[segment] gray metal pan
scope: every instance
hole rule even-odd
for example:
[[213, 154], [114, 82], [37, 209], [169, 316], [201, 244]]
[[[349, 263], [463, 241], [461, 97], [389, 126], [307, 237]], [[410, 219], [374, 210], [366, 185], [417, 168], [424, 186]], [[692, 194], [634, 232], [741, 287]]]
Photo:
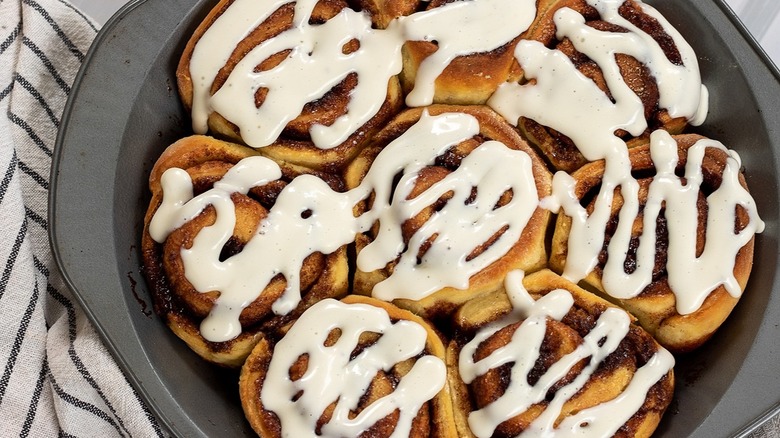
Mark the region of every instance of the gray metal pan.
[[[152, 312], [150, 295], [140, 273], [139, 238], [148, 195], [146, 181], [154, 161], [169, 143], [189, 133], [189, 122], [176, 94], [174, 69], [185, 40], [212, 4], [195, 0], [135, 0], [119, 12], [102, 28], [77, 78], [64, 115], [52, 167], [50, 201], [50, 238], [55, 256], [64, 277], [127, 376], [163, 424], [174, 435], [190, 437], [254, 435], [242, 415], [237, 393], [237, 375], [205, 363], [180, 342]], [[780, 172], [780, 75], [722, 0], [648, 0], [678, 28], [699, 53], [703, 78], [711, 93], [711, 115], [699, 132], [719, 140], [741, 154], [754, 195], [767, 228], [757, 242], [754, 271], [746, 293], [729, 320], [703, 349], [678, 359], [678, 387], [675, 400], [657, 432], [659, 436], [719, 437], [744, 435], [780, 409], [780, 286], [778, 276], [778, 176]]]

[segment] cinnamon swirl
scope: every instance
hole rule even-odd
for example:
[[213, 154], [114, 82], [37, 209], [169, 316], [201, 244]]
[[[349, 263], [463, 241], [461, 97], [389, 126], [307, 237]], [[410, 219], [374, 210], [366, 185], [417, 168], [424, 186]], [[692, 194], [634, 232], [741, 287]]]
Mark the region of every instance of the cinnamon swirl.
[[587, 162], [607, 158], [600, 153], [602, 144], [616, 141], [615, 136], [631, 144], [638, 138], [645, 138], [655, 129], [664, 129], [672, 133], [680, 133], [687, 124], [700, 125], [707, 114], [707, 89], [702, 85], [696, 55], [676, 29], [652, 7], [637, 0], [594, 1], [590, 0], [560, 0], [541, 2], [536, 19], [514, 51], [514, 55], [522, 70], [521, 80], [503, 84], [487, 103], [521, 130], [525, 138], [540, 148], [551, 164], [557, 169], [571, 172]]
[[503, 291], [475, 299], [464, 305], [456, 314], [456, 322], [463, 334], [449, 344], [447, 354], [459, 436], [493, 437], [536, 436], [613, 436], [647, 437], [652, 434], [673, 396], [673, 357], [639, 326], [629, 314], [547, 270], [524, 277], [521, 271], [509, 274]]
[[550, 217], [549, 212], [539, 207], [539, 200], [550, 193], [550, 175], [540, 159], [509, 125], [487, 107], [434, 105], [425, 109], [411, 109], [401, 114], [389, 124], [347, 169], [347, 182], [350, 192], [362, 192], [366, 200], [357, 205], [356, 212], [369, 227], [356, 236], [357, 257], [353, 288], [355, 293], [370, 295], [393, 302], [418, 314], [432, 317], [445, 314], [474, 296], [495, 289], [509, 271], [519, 268], [533, 270], [546, 265], [545, 237]]
[[455, 436], [451, 401], [446, 383], [446, 370], [443, 344], [431, 327], [419, 317], [385, 302], [366, 297], [348, 296], [341, 302], [329, 299], [315, 304], [290, 326], [289, 330], [276, 344], [264, 339], [254, 349], [242, 369], [240, 379], [241, 401], [250, 424], [260, 436], [269, 438], [285, 436], [450, 437]]
[[[324, 174], [314, 174], [292, 165], [275, 163], [249, 148], [203, 136], [193, 136], [178, 141], [165, 150], [152, 171], [149, 182], [152, 198], [146, 215], [142, 244], [144, 270], [154, 296], [157, 313], [162, 315], [168, 326], [196, 352], [211, 362], [236, 367], [241, 365], [263, 331], [272, 332], [315, 302], [327, 297], [340, 297], [347, 293], [347, 260], [345, 245], [318, 245], [315, 236], [302, 243], [295, 241], [295, 236], [306, 238], [307, 217], [289, 218], [276, 205], [290, 203], [290, 192], [304, 188], [329, 191], [339, 188], [343, 183], [337, 178]], [[319, 208], [315, 205], [302, 207], [314, 215]]]
[[672, 137], [664, 131], [656, 131], [649, 142], [628, 152], [630, 171], [595, 162], [585, 166], [569, 177], [557, 177], [555, 189], [563, 210], [556, 223], [550, 262], [552, 267], [574, 281], [582, 279], [590, 286], [637, 316], [641, 324], [666, 347], [676, 352], [689, 351], [705, 342], [728, 316], [745, 288], [752, 266], [754, 238], [764, 228], [742, 174], [739, 156], [718, 142], [693, 134]]

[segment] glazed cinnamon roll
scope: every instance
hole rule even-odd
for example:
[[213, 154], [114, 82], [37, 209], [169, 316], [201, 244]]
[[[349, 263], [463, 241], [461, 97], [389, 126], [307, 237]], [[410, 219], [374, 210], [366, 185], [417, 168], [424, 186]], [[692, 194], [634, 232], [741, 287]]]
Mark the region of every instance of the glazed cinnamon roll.
[[455, 437], [451, 400], [446, 382], [443, 342], [428, 324], [420, 318], [391, 304], [367, 297], [347, 296], [342, 302], [328, 299], [315, 304], [290, 326], [289, 331], [276, 343], [264, 339], [256, 347], [242, 368], [240, 379], [240, 396], [246, 416], [255, 431], [262, 437], [301, 436], [382, 437]]
[[524, 278], [521, 270], [510, 274], [503, 289], [465, 304], [455, 315], [456, 324], [462, 332], [448, 347], [447, 358], [452, 387], [458, 436], [473, 437], [563, 436], [598, 436], [649, 437], [656, 428], [673, 395], [673, 356], [654, 341], [629, 314], [547, 270], [543, 270]]
[[409, 109], [395, 118], [356, 159], [347, 170], [347, 182], [350, 192], [365, 199], [356, 205], [355, 214], [362, 221], [363, 229], [356, 237], [357, 258], [353, 286], [354, 292], [390, 301], [427, 317], [444, 315], [472, 297], [496, 288], [508, 271], [515, 269], [538, 269], [546, 264], [545, 236], [550, 218], [549, 212], [539, 207], [539, 200], [550, 193], [550, 175], [541, 160], [510, 126], [487, 107], [434, 105], [425, 109]]
[[553, 239], [550, 266], [575, 282], [583, 279], [591, 287], [636, 315], [642, 325], [666, 347], [676, 352], [689, 351], [705, 342], [728, 316], [743, 292], [751, 270], [755, 235], [764, 228], [746, 184], [738, 155], [718, 142], [693, 134], [672, 137], [664, 131], [655, 131], [648, 143], [630, 150], [625, 157], [630, 168], [624, 169], [614, 162], [597, 162], [586, 165], [569, 177], [556, 176], [555, 189], [562, 211], [558, 218]]
[[696, 55], [677, 30], [656, 10], [638, 0], [613, 1], [573, 0], [539, 1], [537, 17], [514, 50], [514, 55], [522, 71], [521, 80], [503, 84], [487, 103], [519, 128], [525, 138], [538, 147], [556, 169], [571, 172], [587, 162], [607, 158], [600, 154], [602, 143], [613, 141], [615, 136], [631, 145], [658, 129], [664, 129], [674, 134], [682, 132], [688, 123], [699, 126], [706, 118], [708, 93], [701, 81]]
[[[380, 126], [401, 108], [402, 100], [397, 74], [401, 71], [400, 45], [395, 34], [372, 27], [372, 19], [383, 22], [400, 12], [383, 2], [361, 2], [368, 8], [363, 13], [350, 9], [344, 0], [265, 1], [245, 0], [221, 0], [196, 30], [184, 50], [177, 71], [179, 91], [185, 107], [191, 112], [194, 131], [200, 134], [211, 133], [261, 150], [263, 154], [274, 158], [319, 169], [333, 170], [348, 162]], [[373, 17], [368, 13], [372, 9], [380, 16]]]
[[296, 202], [295, 190], [335, 192], [344, 184], [340, 179], [324, 174], [317, 174], [289, 164], [279, 164], [257, 154], [253, 149], [203, 136], [194, 136], [180, 140], [166, 149], [152, 170], [149, 182], [152, 197], [145, 219], [142, 246], [144, 272], [155, 299], [155, 308], [171, 329], [197, 353], [209, 361], [231, 367], [240, 366], [263, 332], [271, 333], [320, 299], [346, 295], [348, 272], [345, 244], [324, 243], [307, 231], [320, 209], [319, 205]]

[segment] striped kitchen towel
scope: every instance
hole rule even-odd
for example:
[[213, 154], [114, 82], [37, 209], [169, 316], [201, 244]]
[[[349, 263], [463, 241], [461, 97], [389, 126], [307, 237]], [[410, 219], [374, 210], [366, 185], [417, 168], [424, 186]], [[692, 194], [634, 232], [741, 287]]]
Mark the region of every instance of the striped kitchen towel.
[[158, 423], [129, 384], [66, 287], [54, 264], [47, 236], [47, 204], [50, 165], [60, 118], [75, 75], [97, 30], [89, 19], [64, 0], [1, 0], [0, 5], [0, 436], [63, 437], [132, 437], [164, 436]]

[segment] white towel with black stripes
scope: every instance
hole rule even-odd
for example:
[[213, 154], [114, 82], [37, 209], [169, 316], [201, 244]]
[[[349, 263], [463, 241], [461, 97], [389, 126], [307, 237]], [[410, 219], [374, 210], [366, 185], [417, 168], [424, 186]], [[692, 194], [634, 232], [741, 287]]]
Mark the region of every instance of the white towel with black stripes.
[[0, 0], [0, 437], [24, 436], [37, 437], [145, 437], [164, 436], [156, 420], [127, 381], [63, 282], [53, 261], [47, 237], [47, 205], [50, 165], [59, 121], [74, 77], [97, 30], [91, 21], [64, 0]]

